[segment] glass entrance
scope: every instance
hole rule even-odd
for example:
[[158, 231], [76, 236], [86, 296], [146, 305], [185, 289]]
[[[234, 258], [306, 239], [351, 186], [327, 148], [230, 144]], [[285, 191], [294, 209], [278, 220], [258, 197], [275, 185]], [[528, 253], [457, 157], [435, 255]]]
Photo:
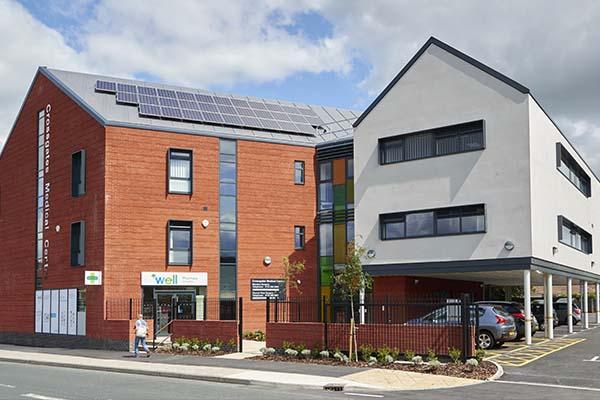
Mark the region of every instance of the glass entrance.
[[171, 328], [163, 329], [172, 319], [195, 319], [195, 293], [188, 291], [162, 291], [156, 290], [154, 296], [156, 304], [156, 316], [155, 316], [157, 332], [159, 336], [167, 335]]

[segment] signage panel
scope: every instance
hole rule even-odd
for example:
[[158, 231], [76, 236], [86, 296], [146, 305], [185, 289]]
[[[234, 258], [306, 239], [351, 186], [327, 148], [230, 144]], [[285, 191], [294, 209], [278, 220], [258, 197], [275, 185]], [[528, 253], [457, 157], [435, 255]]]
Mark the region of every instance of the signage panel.
[[208, 281], [207, 277], [207, 273], [203, 272], [199, 273], [178, 273], [156, 272], [141, 272], [141, 285], [144, 286], [206, 286]]
[[42, 310], [43, 308], [42, 319], [42, 333], [50, 333], [50, 314], [51, 298], [49, 290], [43, 290], [43, 303]]
[[59, 292], [59, 334], [67, 334], [67, 329], [68, 307], [68, 293], [67, 289], [61, 289]]
[[265, 300], [268, 298], [272, 299], [276, 298], [280, 300], [285, 300], [285, 289], [286, 287], [285, 280], [281, 279], [251, 279], [251, 300]]
[[100, 271], [85, 271], [84, 282], [86, 286], [98, 285], [102, 285], [102, 272]]
[[35, 299], [35, 333], [41, 333], [42, 331], [42, 316], [43, 312], [42, 308], [43, 300], [43, 294], [41, 290], [36, 290]]
[[67, 330], [67, 335], [77, 335], [77, 289], [68, 289], [68, 307]]
[[56, 290], [51, 290], [51, 296], [50, 319], [50, 333], [58, 334], [58, 316], [59, 308], [58, 310], [59, 300], [58, 296], [60, 291]]

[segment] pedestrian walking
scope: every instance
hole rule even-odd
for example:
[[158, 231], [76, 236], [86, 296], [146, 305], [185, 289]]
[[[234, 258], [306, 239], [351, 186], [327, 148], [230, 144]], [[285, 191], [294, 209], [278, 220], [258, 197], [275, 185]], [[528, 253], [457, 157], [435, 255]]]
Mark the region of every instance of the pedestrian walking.
[[146, 321], [143, 319], [143, 315], [139, 314], [134, 327], [135, 336], [134, 345], [134, 352], [136, 359], [138, 356], [138, 349], [140, 344], [142, 345], [147, 357], [150, 357], [150, 353], [146, 341], [146, 337], [148, 333], [148, 329]]

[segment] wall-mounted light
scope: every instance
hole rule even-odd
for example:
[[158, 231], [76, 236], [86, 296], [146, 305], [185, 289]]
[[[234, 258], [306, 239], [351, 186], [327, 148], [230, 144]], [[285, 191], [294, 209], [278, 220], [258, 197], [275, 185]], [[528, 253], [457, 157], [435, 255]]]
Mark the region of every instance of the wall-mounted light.
[[209, 225], [209, 221], [206, 219], [204, 219], [201, 223], [201, 224], [203, 228], [207, 228]]
[[414, 283], [415, 285], [419, 284], [419, 279], [414, 279]]
[[504, 243], [504, 247], [507, 251], [511, 251], [513, 250], [515, 246], [513, 242], [511, 241], [507, 241]]
[[542, 274], [543, 274], [541, 271], [536, 269], [535, 271], [536, 273], [541, 275]]
[[298, 285], [302, 285], [300, 284], [302, 283], [300, 279], [299, 279], [296, 281]]
[[591, 261], [591, 268], [594, 268], [595, 264], [595, 262], [593, 261]]
[[558, 248], [555, 246], [553, 246], [552, 249], [552, 254], [555, 255], [558, 253]]
[[61, 227], [59, 226], [61, 225], [56, 225], [55, 229], [57, 233], [60, 232]]
[[267, 266], [269, 266], [272, 262], [272, 260], [270, 256], [265, 256], [263, 260], [263, 263]]
[[366, 254], [369, 259], [375, 258], [376, 254], [375, 250], [371, 249], [369, 250], [368, 250]]

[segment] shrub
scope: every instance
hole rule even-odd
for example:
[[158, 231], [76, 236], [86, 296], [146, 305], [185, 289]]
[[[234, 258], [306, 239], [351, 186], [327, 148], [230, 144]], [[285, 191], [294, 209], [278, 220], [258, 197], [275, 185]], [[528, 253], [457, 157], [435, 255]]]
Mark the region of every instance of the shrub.
[[178, 344], [180, 346], [184, 343], [185, 343], [189, 340], [186, 337], [182, 336], [180, 337], [175, 338], [174, 343]]
[[189, 341], [191, 347], [193, 348], [195, 346], [200, 346], [200, 340], [197, 338], [191, 338], [187, 341]]
[[390, 353], [391, 349], [386, 346], [384, 346], [378, 350], [377, 355], [378, 360], [382, 363], [386, 363], [385, 362], [386, 357], [390, 355]]
[[192, 343], [191, 348], [194, 351], [198, 351], [199, 349], [199, 345], [197, 344], [193, 344]]
[[376, 364], [377, 362], [377, 358], [372, 356], [370, 356], [367, 361], [369, 366], [372, 366]]
[[328, 350], [324, 350], [320, 352], [319, 351], [319, 356], [322, 358], [329, 358], [330, 356], [330, 354]]
[[472, 358], [471, 358], [467, 360], [465, 364], [465, 369], [466, 367], [467, 371], [471, 372], [475, 370], [479, 364], [479, 363], [476, 359]]
[[482, 362], [486, 355], [486, 353], [484, 349], [477, 349], [475, 355], [475, 359], [480, 363]]
[[415, 357], [415, 352], [411, 350], [406, 350], [404, 354], [404, 357], [406, 361], [412, 362], [414, 357]]
[[213, 344], [213, 348], [214, 346], [219, 347], [223, 347], [224, 343], [225, 344], [222, 340], [218, 339], [216, 339]]
[[265, 333], [260, 330], [257, 330], [254, 334], [254, 340], [259, 341], [264, 341], [266, 340], [266, 336]]
[[368, 361], [371, 357], [375, 351], [374, 347], [370, 345], [367, 344], [359, 346], [359, 353], [361, 354], [361, 358], [365, 361], [369, 362]]
[[393, 360], [398, 360], [400, 355], [400, 350], [397, 348], [392, 348], [390, 351], [390, 355], [395, 359]]
[[178, 350], [180, 346], [180, 345], [176, 340], [175, 343], [172, 344], [172, 348], [175, 350]]
[[343, 361], [344, 356], [345, 355], [338, 351], [335, 352], [333, 357], [338, 360], [341, 361]]
[[302, 356], [308, 359], [311, 358], [312, 353], [311, 350], [307, 349], [305, 349], [300, 352], [300, 353]]
[[213, 346], [211, 350], [213, 351], [211, 352], [215, 352], [215, 353], [220, 351], [222, 349], [218, 346]]
[[441, 362], [437, 360], [434, 360], [429, 362], [429, 366], [434, 370], [436, 370], [441, 366]]
[[306, 345], [302, 343], [299, 343], [293, 347], [298, 353], [302, 353], [306, 348]]
[[437, 361], [438, 359], [436, 354], [434, 350], [430, 348], [428, 350], [427, 361], [429, 362], [433, 361]]
[[210, 352], [212, 348], [212, 345], [210, 343], [206, 343], [208, 344], [205, 344], [202, 348], [203, 351], [207, 351]]
[[385, 356], [383, 362], [387, 365], [391, 364], [395, 361], [393, 357], [389, 354]]
[[298, 355], [298, 351], [294, 350], [296, 349], [289, 348], [285, 350], [285, 354], [291, 357], [296, 357]]
[[262, 356], [266, 355], [267, 349], [266, 347], [263, 347], [259, 349], [259, 352], [262, 354], [264, 355]]
[[453, 363], [457, 364], [461, 361], [460, 360], [462, 354], [461, 350], [457, 348], [451, 347], [448, 352], [450, 357], [451, 358]]
[[268, 355], [268, 356], [276, 354], [276, 350], [273, 348], [271, 347], [266, 349], [266, 355]]
[[282, 346], [283, 350], [292, 349], [295, 347], [293, 343], [288, 341], [283, 341]]
[[189, 344], [187, 343], [182, 344], [179, 348], [179, 350], [183, 352], [187, 352], [189, 349]]
[[423, 360], [421, 356], [414, 356], [411, 361], [413, 362], [413, 364], [417, 366], [422, 364], [423, 362]]

